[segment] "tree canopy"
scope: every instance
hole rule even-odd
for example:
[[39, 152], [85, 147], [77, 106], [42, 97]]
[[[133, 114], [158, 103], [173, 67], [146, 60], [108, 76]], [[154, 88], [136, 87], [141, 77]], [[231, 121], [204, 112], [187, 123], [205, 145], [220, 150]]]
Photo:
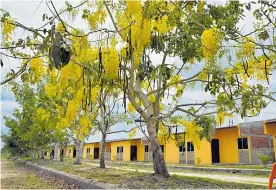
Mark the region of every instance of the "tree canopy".
[[[149, 139], [153, 148], [155, 174], [168, 175], [159, 143], [166, 136], [171, 136], [172, 128], [184, 127], [188, 136], [197, 146], [200, 139], [205, 138], [210, 140], [212, 129], [217, 125], [224, 123], [226, 117], [231, 117], [236, 114], [242, 117], [254, 117], [272, 101], [276, 101], [273, 92], [268, 88], [275, 65], [276, 48], [275, 43], [275, 7], [273, 2], [243, 3], [236, 1], [230, 1], [221, 6], [205, 1], [82, 1], [77, 5], [73, 5], [66, 1], [64, 9], [58, 11], [52, 1], [47, 1], [48, 8], [52, 11], [52, 15], [43, 14], [42, 22], [43, 26], [36, 28], [25, 26], [18, 22], [7, 12], [3, 11], [2, 21], [3, 35], [2, 48], [7, 50], [6, 56], [22, 59], [22, 67], [16, 72], [10, 73], [2, 84], [6, 83], [19, 76], [25, 86], [32, 85], [36, 86], [43, 81], [45, 94], [43, 105], [36, 112], [40, 115], [38, 123], [44, 120], [50, 121], [55, 120], [54, 126], [61, 131], [71, 126], [73, 122], [79, 121], [79, 130], [74, 132], [80, 140], [89, 135], [98, 115], [99, 101], [106, 94], [112, 94], [112, 100], [122, 99], [118, 102], [123, 105], [125, 112], [140, 120], [146, 126]], [[213, 99], [194, 103], [185, 103], [180, 99], [188, 91], [192, 91], [199, 88], [212, 95]], [[245, 19], [245, 13], [254, 14], [254, 30], [245, 34], [238, 24]], [[29, 36], [25, 39], [14, 39], [12, 35], [15, 28], [21, 28], [29, 32]], [[70, 18], [82, 20], [88, 27], [73, 25], [70, 19], [63, 19], [63, 14], [68, 14]], [[174, 59], [180, 60], [175, 62], [170, 61]], [[47, 106], [50, 101], [51, 107]]]

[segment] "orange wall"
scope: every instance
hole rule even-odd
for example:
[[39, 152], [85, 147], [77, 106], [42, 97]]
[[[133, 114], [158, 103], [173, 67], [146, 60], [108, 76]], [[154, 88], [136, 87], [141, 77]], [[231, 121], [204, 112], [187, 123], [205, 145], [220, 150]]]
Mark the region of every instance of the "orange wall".
[[144, 161], [144, 152], [145, 154], [144, 149], [145, 151], [144, 145], [141, 144], [141, 139], [136, 139], [138, 140], [131, 140], [130, 143], [131, 146], [137, 146], [137, 161]]
[[211, 164], [212, 162], [211, 145], [210, 141], [209, 143], [205, 138], [201, 141], [200, 140], [200, 144], [198, 148], [195, 145], [194, 148], [194, 152], [195, 164], [199, 164], [197, 162], [197, 158], [201, 159], [200, 160], [200, 164], [204, 165], [207, 164]]
[[176, 146], [175, 141], [170, 139], [169, 142], [168, 140], [164, 146], [164, 156], [166, 163], [179, 163], [179, 148]]
[[220, 159], [220, 163], [239, 163], [238, 148], [237, 138], [239, 137], [238, 130], [239, 132], [238, 128], [228, 128], [226, 129], [220, 129], [216, 130], [214, 135], [213, 138], [214, 139], [219, 139], [219, 145]]
[[130, 141], [128, 140], [123, 141], [111, 142], [111, 160], [116, 160], [117, 151], [117, 147], [119, 146], [123, 146], [123, 161], [130, 161]]
[[273, 143], [275, 158], [276, 160], [276, 136], [275, 138], [276, 134], [276, 123], [271, 123], [267, 124], [264, 124], [264, 133], [267, 134], [272, 135]]

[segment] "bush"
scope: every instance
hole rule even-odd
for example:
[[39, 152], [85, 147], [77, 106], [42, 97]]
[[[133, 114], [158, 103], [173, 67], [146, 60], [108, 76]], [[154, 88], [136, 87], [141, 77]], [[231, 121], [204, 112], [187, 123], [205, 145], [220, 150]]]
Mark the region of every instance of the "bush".
[[270, 161], [272, 157], [264, 154], [263, 155], [261, 154], [257, 154], [258, 159], [260, 160], [263, 165], [267, 165], [269, 161]]
[[202, 160], [198, 157], [194, 158], [196, 159], [196, 165], [200, 165], [201, 161]]

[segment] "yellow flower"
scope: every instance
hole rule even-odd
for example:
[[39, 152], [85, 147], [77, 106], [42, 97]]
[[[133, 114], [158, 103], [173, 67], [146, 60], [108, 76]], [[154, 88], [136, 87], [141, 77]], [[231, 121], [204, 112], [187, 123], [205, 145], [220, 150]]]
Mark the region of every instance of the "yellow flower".
[[34, 82], [40, 81], [39, 80], [43, 75], [45, 75], [45, 71], [46, 73], [44, 66], [43, 67], [43, 62], [41, 58], [33, 58], [31, 61], [31, 70], [33, 71], [34, 75]]
[[114, 48], [104, 48], [103, 51], [103, 60], [105, 73], [105, 77], [108, 79], [116, 79], [118, 78], [119, 62], [119, 56], [117, 50]]
[[64, 33], [65, 31], [65, 29], [62, 23], [63, 22], [59, 22], [56, 28], [57, 31], [61, 33]]
[[151, 102], [155, 102], [156, 100], [155, 96], [152, 94], [149, 96], [149, 101]]
[[91, 28], [92, 29], [96, 29], [98, 24], [103, 24], [105, 21], [106, 16], [107, 16], [106, 12], [102, 9], [98, 9], [97, 11], [93, 13], [88, 16], [88, 21], [89, 25]]
[[100, 87], [101, 86], [97, 85], [91, 89], [91, 99], [92, 103], [96, 103], [99, 91], [100, 91]]
[[242, 47], [242, 51], [245, 56], [252, 56], [253, 52], [254, 54], [255, 48], [254, 39], [252, 37], [248, 37], [244, 39], [242, 43], [243, 43]]
[[130, 101], [128, 104], [128, 110], [130, 113], [134, 113], [135, 112], [135, 108], [134, 107], [131, 103]]
[[57, 90], [57, 86], [51, 83], [46, 83], [44, 87], [46, 95], [48, 95], [46, 96], [50, 98], [56, 95]]
[[15, 21], [14, 21], [10, 19], [4, 18], [4, 21], [2, 26], [3, 28], [3, 32], [2, 30], [3, 34], [4, 40], [8, 40], [12, 39], [11, 36], [15, 28]]
[[185, 127], [185, 131], [187, 139], [191, 139], [194, 145], [198, 148], [199, 148], [200, 142], [200, 136], [201, 128], [193, 122], [188, 121], [184, 120], [181, 120], [180, 123]]
[[50, 113], [45, 110], [44, 109], [40, 107], [36, 112], [37, 119], [38, 117], [41, 121], [45, 121], [49, 119], [50, 117]]
[[214, 58], [220, 48], [221, 44], [221, 35], [217, 28], [213, 27], [213, 28], [208, 29], [203, 32], [201, 37], [202, 43], [203, 56], [208, 60], [209, 59]]
[[226, 116], [225, 112], [221, 112], [217, 114], [216, 119], [216, 124], [219, 125], [223, 124], [225, 120], [225, 116]]

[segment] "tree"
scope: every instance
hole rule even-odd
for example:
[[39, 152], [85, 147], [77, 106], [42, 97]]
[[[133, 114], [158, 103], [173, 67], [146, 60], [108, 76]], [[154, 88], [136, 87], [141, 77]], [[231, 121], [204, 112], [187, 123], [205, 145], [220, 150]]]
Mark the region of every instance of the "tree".
[[[68, 127], [79, 117], [83, 117], [83, 123], [91, 125], [93, 110], [93, 100], [96, 94], [94, 90], [99, 86], [97, 93], [106, 86], [114, 86], [122, 91], [124, 108], [127, 109], [126, 98], [130, 103], [129, 107], [135, 110], [140, 120], [146, 124], [153, 153], [153, 159], [155, 174], [167, 177], [169, 176], [158, 140], [158, 134], [164, 135], [179, 126], [184, 126], [188, 137], [198, 146], [200, 138], [209, 137], [215, 122], [212, 115], [216, 115], [217, 126], [224, 122], [225, 117], [237, 114], [243, 117], [249, 117], [256, 116], [271, 101], [276, 101], [263, 83], [269, 83], [270, 73], [275, 67], [275, 34], [269, 30], [276, 21], [271, 21], [272, 14], [275, 10], [274, 4], [260, 2], [261, 8], [254, 11], [258, 24], [256, 30], [251, 33], [244, 35], [237, 25], [244, 18], [243, 14], [245, 9], [251, 9], [250, 5], [232, 1], [222, 6], [218, 6], [202, 1], [195, 2], [185, 1], [120, 1], [116, 3], [105, 1], [85, 1], [74, 7], [67, 2], [64, 10], [58, 12], [50, 0], [53, 16], [44, 15], [43, 19], [48, 19], [43, 27], [36, 29], [25, 26], [13, 20], [9, 14], [5, 13], [2, 19], [4, 39], [3, 46], [9, 49], [12, 57], [21, 58], [25, 60], [21, 69], [7, 78], [3, 83], [21, 75], [31, 65], [28, 82], [33, 83], [38, 81], [45, 76], [43, 62], [49, 63], [51, 69], [47, 71], [52, 78], [48, 80], [45, 86], [45, 92], [60, 102], [56, 108], [60, 121], [57, 127], [62, 128]], [[71, 42], [72, 53], [69, 63], [61, 68], [52, 68], [53, 64], [47, 58], [49, 48], [56, 44], [57, 34]], [[194, 103], [181, 102], [180, 99], [185, 91], [200, 87], [213, 96], [213, 100]], [[73, 27], [68, 20], [63, 20], [60, 15], [66, 12], [74, 16], [81, 16], [90, 28], [89, 32]], [[14, 27], [19, 27], [28, 31], [33, 35], [27, 39], [15, 41], [10, 38]], [[24, 46], [24, 53], [10, 48], [14, 44], [18, 47]], [[171, 62], [169, 58], [177, 58], [181, 61], [175, 64]], [[34, 55], [27, 54], [28, 49], [34, 50]], [[88, 133], [90, 126], [82, 129]], [[111, 22], [114, 26], [107, 26], [106, 22]], [[264, 24], [263, 17], [270, 22]], [[201, 67], [194, 70], [196, 64]], [[256, 84], [248, 83], [252, 79]], [[157, 62], [153, 59], [157, 58], [161, 61]], [[58, 21], [57, 27], [53, 22]], [[269, 37], [272, 42], [268, 42]]]

